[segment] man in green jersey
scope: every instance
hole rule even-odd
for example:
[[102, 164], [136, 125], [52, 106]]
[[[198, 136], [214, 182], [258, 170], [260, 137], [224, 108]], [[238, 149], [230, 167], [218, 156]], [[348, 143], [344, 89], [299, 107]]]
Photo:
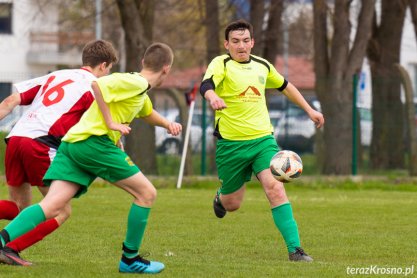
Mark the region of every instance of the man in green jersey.
[[273, 65], [266, 60], [250, 54], [254, 45], [253, 30], [251, 24], [243, 20], [238, 20], [228, 25], [225, 30], [225, 37], [224, 46], [229, 53], [214, 58], [209, 65], [205, 74], [199, 91], [215, 112], [215, 130], [214, 134], [217, 138], [216, 163], [221, 186], [214, 199], [213, 204], [215, 215], [220, 218], [224, 217], [227, 211], [234, 211], [239, 209], [244, 196], [245, 188], [244, 183], [250, 180], [253, 172], [262, 185], [271, 207], [273, 219], [276, 226], [285, 240], [291, 261], [312, 261], [311, 257], [306, 254], [300, 246], [300, 242], [297, 224], [293, 217], [292, 208], [287, 197], [283, 183], [276, 180], [269, 169], [270, 160], [277, 152], [279, 148], [272, 134], [272, 128], [267, 108], [265, 96], [265, 89], [274, 88], [281, 92], [293, 102], [305, 110], [308, 115], [318, 128], [324, 124], [324, 119], [322, 114], [311, 107], [296, 88], [275, 70]]
[[[34, 228], [40, 223], [57, 215], [73, 197], [78, 197], [86, 192], [89, 186], [96, 177], [100, 177], [114, 184], [132, 195], [134, 199], [128, 215], [126, 236], [123, 245], [123, 254], [119, 266], [119, 271], [126, 273], [158, 273], [164, 269], [164, 265], [159, 262], [145, 260], [138, 253], [141, 244], [151, 207], [156, 197], [156, 189], [131, 160], [128, 155], [116, 146], [122, 134], [127, 134], [131, 130], [128, 126], [135, 117], [141, 117], [148, 123], [166, 128], [171, 135], [178, 135], [182, 128], [180, 124], [168, 121], [154, 110], [148, 94], [149, 88], [159, 86], [169, 73], [173, 60], [173, 53], [170, 47], [161, 43], [153, 43], [146, 51], [142, 60], [143, 70], [139, 73], [115, 73], [93, 82], [92, 86], [96, 99], [77, 124], [72, 127], [63, 139], [53, 162], [44, 177], [45, 184], [50, 186], [49, 192], [41, 202], [25, 209], [8, 225], [0, 233], [0, 246]], [[0, 260], [5, 255], [6, 249], [1, 249], [0, 254]]]

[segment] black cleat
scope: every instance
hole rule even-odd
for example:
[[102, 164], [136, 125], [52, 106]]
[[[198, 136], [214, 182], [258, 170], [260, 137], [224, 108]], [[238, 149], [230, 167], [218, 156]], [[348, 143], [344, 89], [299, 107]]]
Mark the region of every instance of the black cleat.
[[28, 266], [32, 265], [32, 263], [23, 259], [20, 257], [18, 252], [13, 249], [6, 246], [4, 246], [0, 251], [0, 263], [11, 265], [22, 266]]
[[216, 217], [221, 218], [223, 218], [226, 214], [226, 210], [223, 206], [220, 201], [220, 198], [218, 193], [216, 193], [216, 195], [213, 201], [213, 209], [216, 216]]
[[299, 247], [296, 247], [296, 251], [292, 253], [289, 253], [289, 260], [292, 261], [299, 261], [312, 262], [313, 260], [309, 255], [305, 253], [303, 249]]

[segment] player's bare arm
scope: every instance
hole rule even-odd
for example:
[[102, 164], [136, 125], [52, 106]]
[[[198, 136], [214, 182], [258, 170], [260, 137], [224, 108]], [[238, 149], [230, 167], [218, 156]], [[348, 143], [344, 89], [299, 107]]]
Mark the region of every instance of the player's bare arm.
[[20, 105], [21, 101], [20, 95], [17, 93], [13, 93], [2, 101], [0, 104], [0, 120], [4, 118], [6, 116], [11, 113], [16, 106]]
[[214, 91], [215, 90], [207, 90], [204, 95], [205, 99], [209, 102], [210, 105], [213, 110], [221, 110], [225, 108], [227, 108], [227, 106], [222, 98], [219, 97]]
[[127, 125], [123, 124], [115, 123], [112, 118], [108, 107], [104, 100], [100, 89], [96, 82], [92, 82], [92, 88], [94, 93], [95, 99], [102, 114], [106, 124], [108, 128], [112, 130], [119, 131], [122, 135], [126, 135], [130, 133], [131, 128]]
[[311, 107], [299, 91], [292, 83], [288, 82], [287, 86], [283, 92], [288, 98], [291, 101], [296, 104], [304, 110], [315, 124], [317, 128], [323, 127], [324, 123], [324, 118], [322, 114]]
[[172, 135], [176, 136], [180, 134], [182, 130], [182, 125], [178, 123], [169, 121], [155, 110], [154, 111], [153, 109], [151, 114], [143, 118], [147, 123], [155, 126], [159, 126], [164, 128], [167, 129], [168, 134], [172, 134]]

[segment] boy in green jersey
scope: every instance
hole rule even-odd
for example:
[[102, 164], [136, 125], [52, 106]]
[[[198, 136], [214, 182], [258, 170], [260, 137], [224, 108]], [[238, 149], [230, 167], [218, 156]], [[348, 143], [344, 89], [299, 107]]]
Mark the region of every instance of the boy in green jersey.
[[[152, 109], [152, 104], [147, 94], [150, 88], [159, 86], [169, 73], [173, 60], [173, 53], [170, 47], [161, 43], [153, 43], [146, 51], [142, 60], [143, 70], [139, 73], [115, 73], [97, 80], [92, 86], [96, 99], [77, 124], [72, 127], [63, 139], [53, 162], [44, 177], [45, 184], [50, 185], [50, 190], [43, 200], [38, 204], [29, 207], [24, 210], [8, 225], [0, 233], [0, 246], [32, 229], [40, 223], [57, 215], [73, 197], [78, 197], [86, 192], [96, 177], [100, 177], [123, 189], [134, 197], [128, 216], [126, 237], [123, 243], [123, 251], [122, 258], [119, 264], [119, 271], [125, 273], [158, 273], [164, 269], [164, 265], [159, 262], [145, 260], [138, 253], [142, 241], [151, 207], [156, 197], [156, 189], [131, 160], [128, 155], [116, 146], [122, 134], [128, 134], [130, 130], [129, 124], [136, 117], [141, 117], [148, 123], [166, 128], [171, 135], [178, 135], [182, 128], [180, 124], [174, 122], [170, 122]], [[0, 252], [0, 262], [8, 256], [3, 248]]]
[[239, 209], [244, 196], [245, 188], [244, 183], [250, 180], [253, 172], [262, 185], [271, 207], [274, 223], [284, 238], [291, 261], [312, 261], [311, 257], [306, 254], [301, 247], [297, 225], [294, 219], [291, 205], [287, 197], [283, 183], [274, 178], [269, 168], [270, 161], [279, 149], [277, 143], [272, 135], [272, 129], [265, 98], [265, 89], [274, 88], [281, 92], [293, 102], [303, 109], [319, 129], [325, 122], [322, 114], [311, 107], [296, 88], [275, 70], [273, 65], [263, 58], [251, 55], [251, 50], [254, 45], [252, 24], [242, 20], [238, 20], [228, 25], [225, 30], [225, 37], [224, 46], [229, 53], [214, 58], [209, 65], [205, 74], [199, 91], [215, 112], [215, 135], [218, 139], [216, 153], [216, 163], [221, 186], [214, 198], [213, 205], [215, 215], [219, 218], [224, 217], [227, 211], [234, 211]]

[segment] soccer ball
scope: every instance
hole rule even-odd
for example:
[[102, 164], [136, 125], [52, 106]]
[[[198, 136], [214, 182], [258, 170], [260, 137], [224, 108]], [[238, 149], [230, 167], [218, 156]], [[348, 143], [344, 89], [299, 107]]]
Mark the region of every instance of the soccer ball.
[[287, 150], [283, 150], [276, 153], [273, 157], [270, 162], [270, 169], [274, 177], [278, 180], [282, 182], [288, 182], [293, 179], [297, 178], [301, 175], [303, 167], [302, 161], [298, 154], [292, 151]]

